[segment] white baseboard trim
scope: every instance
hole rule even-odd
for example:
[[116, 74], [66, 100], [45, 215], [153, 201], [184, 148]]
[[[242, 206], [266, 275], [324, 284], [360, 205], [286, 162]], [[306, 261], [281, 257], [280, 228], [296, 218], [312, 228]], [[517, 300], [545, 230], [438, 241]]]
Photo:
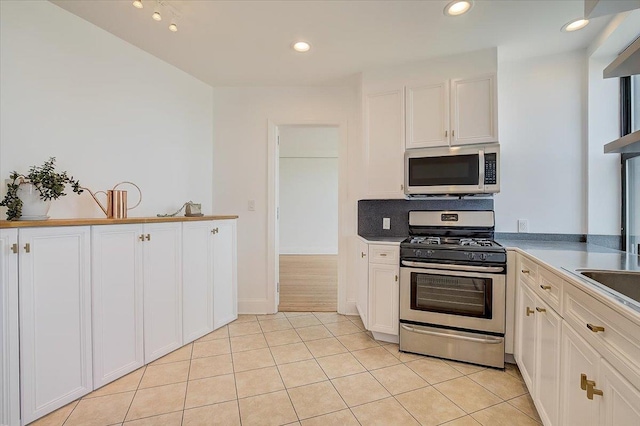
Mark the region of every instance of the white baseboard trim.
[[374, 339], [378, 341], [382, 341], [390, 343], [399, 343], [399, 336], [397, 335], [393, 335], [385, 333], [373, 332], [372, 332]]
[[347, 315], [355, 315], [359, 316], [355, 301], [347, 301], [345, 304], [344, 309], [345, 307], [344, 312], [339, 312], [340, 314]]
[[275, 312], [271, 312], [272, 308], [269, 306], [270, 304], [268, 299], [238, 299], [238, 314], [269, 314]]
[[338, 255], [337, 248], [311, 247], [298, 247], [300, 248], [292, 247], [281, 247], [279, 254], [282, 255]]

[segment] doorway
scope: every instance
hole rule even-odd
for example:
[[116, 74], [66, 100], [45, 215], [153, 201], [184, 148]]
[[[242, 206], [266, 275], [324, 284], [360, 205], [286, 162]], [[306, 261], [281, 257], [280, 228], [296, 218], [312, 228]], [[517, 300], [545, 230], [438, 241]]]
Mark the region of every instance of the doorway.
[[340, 135], [338, 126], [298, 125], [282, 125], [278, 127], [278, 148], [276, 188], [279, 301], [278, 311], [328, 311], [333, 312], [337, 311], [338, 281], [338, 180]]

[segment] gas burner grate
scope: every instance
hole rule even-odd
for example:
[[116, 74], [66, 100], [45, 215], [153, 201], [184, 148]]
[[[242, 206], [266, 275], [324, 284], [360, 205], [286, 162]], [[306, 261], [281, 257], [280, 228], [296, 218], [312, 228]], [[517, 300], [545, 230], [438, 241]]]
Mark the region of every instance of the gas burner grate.
[[493, 242], [491, 240], [485, 239], [461, 238], [459, 242], [459, 245], [464, 246], [472, 246], [489, 247], [493, 246]]

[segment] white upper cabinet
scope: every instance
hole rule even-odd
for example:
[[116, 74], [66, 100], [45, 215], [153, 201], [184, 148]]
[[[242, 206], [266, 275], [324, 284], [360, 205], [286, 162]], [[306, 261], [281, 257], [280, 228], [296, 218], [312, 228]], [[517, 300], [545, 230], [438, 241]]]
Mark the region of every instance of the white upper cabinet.
[[0, 233], [0, 426], [19, 426], [20, 415], [19, 398], [19, 366], [18, 309], [18, 231], [14, 229], [2, 229]]
[[439, 147], [449, 145], [449, 80], [436, 84], [410, 86], [406, 87], [406, 148]]
[[366, 181], [367, 197], [385, 199], [404, 198], [404, 97], [403, 88], [380, 93], [369, 94], [365, 96], [365, 160], [367, 171]]
[[145, 364], [150, 362], [182, 346], [182, 224], [178, 222], [144, 224], [144, 294], [144, 340]]
[[466, 79], [455, 79], [451, 81], [451, 145], [462, 145], [498, 142], [497, 95], [496, 74], [489, 75]]
[[497, 99], [496, 74], [492, 74], [473, 78], [448, 80], [437, 83], [411, 85], [406, 87], [406, 134], [405, 145], [406, 149], [450, 146], [498, 142]]
[[144, 365], [143, 316], [143, 240], [143, 226], [136, 224], [93, 226], [91, 230], [92, 240], [92, 293], [93, 307], [92, 312], [94, 376], [94, 386], [98, 388]]
[[66, 227], [27, 228], [19, 231], [20, 331], [21, 392], [22, 421], [26, 424], [90, 392], [93, 388], [92, 380], [90, 246], [90, 227], [70, 226]]

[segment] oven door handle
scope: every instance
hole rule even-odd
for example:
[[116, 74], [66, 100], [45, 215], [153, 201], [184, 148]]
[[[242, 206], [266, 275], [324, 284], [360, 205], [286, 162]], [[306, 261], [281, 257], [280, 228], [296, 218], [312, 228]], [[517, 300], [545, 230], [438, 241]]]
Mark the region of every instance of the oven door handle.
[[428, 263], [408, 261], [403, 260], [400, 265], [404, 266], [418, 268], [441, 269], [457, 271], [474, 272], [490, 272], [499, 273], [504, 272], [504, 267], [498, 266], [493, 267], [473, 266], [467, 265], [445, 264]]
[[478, 343], [489, 344], [498, 344], [503, 342], [503, 338], [499, 337], [494, 337], [486, 336], [482, 338], [471, 337], [457, 334], [453, 334], [441, 332], [430, 331], [418, 329], [405, 324], [401, 324], [401, 327], [406, 330], [411, 332], [428, 335], [439, 337], [450, 338], [472, 342]]

